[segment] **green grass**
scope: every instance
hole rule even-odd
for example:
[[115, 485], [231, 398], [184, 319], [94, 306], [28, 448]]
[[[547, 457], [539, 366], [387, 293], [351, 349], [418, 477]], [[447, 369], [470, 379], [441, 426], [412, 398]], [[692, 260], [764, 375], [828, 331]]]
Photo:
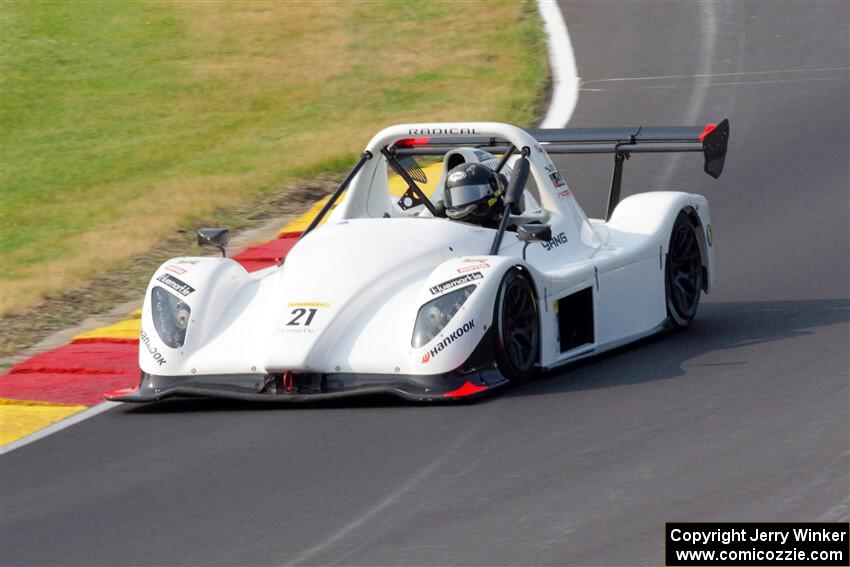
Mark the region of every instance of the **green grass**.
[[346, 168], [375, 131], [394, 122], [436, 120], [502, 120], [522, 124], [533, 123], [546, 75], [545, 51], [533, 2], [425, 2], [380, 0], [369, 2], [240, 3], [200, 2], [2, 2], [0, 59], [0, 246], [1, 312], [19, 311], [62, 289], [79, 285], [140, 252], [174, 227], [241, 199], [266, 193], [294, 179]]

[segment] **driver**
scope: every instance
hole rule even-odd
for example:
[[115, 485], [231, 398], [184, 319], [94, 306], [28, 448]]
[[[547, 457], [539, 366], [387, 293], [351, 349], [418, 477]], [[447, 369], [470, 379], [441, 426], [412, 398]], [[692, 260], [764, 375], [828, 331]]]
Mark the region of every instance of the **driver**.
[[507, 184], [506, 177], [479, 163], [463, 163], [451, 169], [447, 174], [444, 193], [444, 202], [446, 216], [451, 219], [480, 225], [489, 228], [497, 228], [504, 208], [503, 197]]

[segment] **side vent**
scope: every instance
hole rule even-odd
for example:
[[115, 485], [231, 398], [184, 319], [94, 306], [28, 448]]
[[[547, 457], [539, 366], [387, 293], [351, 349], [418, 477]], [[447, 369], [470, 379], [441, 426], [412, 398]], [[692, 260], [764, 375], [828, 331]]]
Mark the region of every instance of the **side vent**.
[[593, 299], [592, 288], [589, 287], [558, 300], [558, 313], [560, 348], [562, 353], [582, 345], [595, 342], [594, 332]]

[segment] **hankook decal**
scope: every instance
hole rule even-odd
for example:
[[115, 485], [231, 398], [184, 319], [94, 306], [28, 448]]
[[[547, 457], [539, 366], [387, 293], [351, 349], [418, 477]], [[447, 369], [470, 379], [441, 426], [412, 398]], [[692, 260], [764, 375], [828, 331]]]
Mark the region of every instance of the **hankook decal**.
[[140, 344], [144, 346], [149, 354], [151, 355], [155, 362], [156, 362], [161, 366], [167, 363], [166, 359], [161, 352], [159, 352], [157, 348], [151, 345], [150, 339], [146, 333], [142, 329], [140, 336]]
[[435, 357], [448, 346], [475, 327], [474, 319], [464, 324], [443, 339], [428, 351], [423, 354], [421, 361], [422, 364], [428, 363], [431, 359]]

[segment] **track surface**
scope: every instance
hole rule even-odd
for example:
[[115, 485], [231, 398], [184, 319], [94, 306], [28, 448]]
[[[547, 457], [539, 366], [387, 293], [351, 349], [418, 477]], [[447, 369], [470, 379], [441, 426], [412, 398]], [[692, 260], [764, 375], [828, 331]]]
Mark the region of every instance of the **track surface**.
[[[626, 193], [663, 186], [690, 189], [710, 195], [719, 260], [719, 285], [688, 332], [656, 338], [467, 407], [414, 407], [392, 401], [276, 409], [231, 404], [176, 402], [141, 408], [121, 407], [2, 457], [1, 558], [3, 564], [585, 564], [662, 564], [664, 520], [771, 520], [848, 519], [850, 420], [848, 398], [848, 147], [848, 4], [844, 2], [626, 3], [562, 3], [564, 9], [584, 84], [572, 125], [700, 123], [730, 116], [733, 132], [726, 173], [718, 182], [703, 176], [698, 158], [667, 159], [638, 156], [626, 164]], [[569, 160], [562, 169], [591, 215], [602, 212], [610, 164], [584, 160], [598, 167], [585, 175]], [[627, 80], [621, 78], [695, 74], [714, 76]]]

